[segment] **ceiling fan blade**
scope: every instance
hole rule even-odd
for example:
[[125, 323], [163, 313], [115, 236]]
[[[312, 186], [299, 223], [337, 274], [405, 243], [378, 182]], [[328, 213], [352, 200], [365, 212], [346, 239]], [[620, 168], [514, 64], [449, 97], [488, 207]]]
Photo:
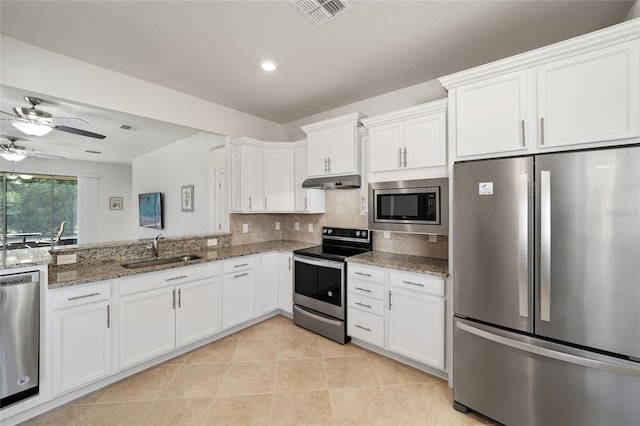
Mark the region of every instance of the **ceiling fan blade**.
[[90, 124], [89, 122], [81, 118], [73, 117], [52, 117], [51, 121], [54, 126], [63, 125], [76, 125], [81, 123], [86, 125]]
[[106, 138], [106, 136], [76, 128], [64, 126], [51, 126], [56, 130], [57, 130], [78, 135], [100, 139], [102, 139]]
[[0, 111], [0, 113], [2, 113], [10, 116], [16, 118], [20, 118], [14, 114], [3, 111]]
[[30, 153], [25, 154], [29, 157], [41, 158], [43, 159], [58, 160], [62, 160], [66, 158], [64, 157], [50, 154], [40, 153], [34, 153], [32, 154]]

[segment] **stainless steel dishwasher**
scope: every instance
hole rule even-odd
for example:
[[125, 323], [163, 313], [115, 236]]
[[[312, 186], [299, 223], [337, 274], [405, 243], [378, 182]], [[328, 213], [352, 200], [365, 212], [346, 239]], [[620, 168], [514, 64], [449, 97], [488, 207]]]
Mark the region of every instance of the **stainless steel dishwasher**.
[[20, 273], [0, 275], [0, 407], [4, 407], [36, 394], [39, 392], [39, 329], [40, 305], [39, 272], [34, 271]]

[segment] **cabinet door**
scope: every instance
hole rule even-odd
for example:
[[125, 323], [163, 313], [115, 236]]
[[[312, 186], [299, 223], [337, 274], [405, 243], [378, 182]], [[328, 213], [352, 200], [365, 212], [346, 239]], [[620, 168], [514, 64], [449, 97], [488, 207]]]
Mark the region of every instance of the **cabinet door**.
[[175, 312], [174, 308], [175, 300], [173, 286], [122, 297], [119, 301], [118, 321], [119, 347], [119, 368], [123, 369], [134, 365], [170, 351], [175, 347]]
[[256, 294], [261, 298], [259, 304], [260, 309], [255, 316], [259, 315], [277, 310], [278, 306], [278, 253], [267, 253], [262, 255], [262, 265], [261, 278], [257, 284]]
[[525, 129], [528, 105], [527, 86], [527, 71], [521, 71], [485, 80], [457, 88], [456, 93], [455, 123], [456, 129], [456, 155], [460, 157], [522, 150], [526, 150]]
[[361, 136], [361, 154], [362, 166], [360, 196], [360, 212], [363, 216], [368, 214], [368, 188], [370, 167], [369, 163], [368, 152], [370, 148], [370, 140], [368, 135], [364, 136]]
[[206, 337], [212, 335], [221, 330], [220, 300], [220, 278], [214, 277], [178, 286], [177, 291], [176, 328], [176, 346], [180, 346], [197, 341]]
[[329, 159], [328, 168], [329, 174], [333, 175], [352, 174], [358, 172], [357, 165], [357, 161], [359, 153], [357, 151], [358, 147], [356, 134], [357, 130], [355, 124], [348, 124], [331, 129], [330, 134]]
[[223, 279], [223, 329], [227, 329], [234, 326], [254, 318], [254, 303], [255, 298], [254, 291], [254, 274], [253, 270], [246, 270], [235, 273], [226, 274]]
[[307, 177], [307, 149], [296, 149], [294, 153], [294, 171], [295, 205], [295, 211], [303, 212], [307, 210], [308, 203], [307, 192], [308, 190], [302, 188], [302, 184]]
[[269, 212], [292, 212], [294, 208], [294, 160], [293, 151], [289, 150], [266, 150], [265, 155], [265, 210]]
[[293, 257], [292, 253], [279, 253], [278, 260], [278, 308], [283, 311], [292, 314], [293, 298], [293, 273], [292, 269], [293, 265]]
[[327, 160], [329, 156], [329, 146], [331, 135], [327, 129], [326, 131], [316, 132], [308, 134], [307, 139], [307, 172], [309, 177], [318, 176], [323, 176], [327, 174]]
[[246, 211], [251, 212], [260, 212], [264, 211], [265, 183], [264, 178], [265, 174], [264, 161], [264, 153], [262, 149], [251, 147], [245, 147], [246, 156], [244, 166], [243, 176], [246, 182], [245, 191]]
[[404, 149], [406, 150], [404, 167], [408, 169], [415, 168], [446, 166], [446, 125], [445, 112], [412, 119], [404, 121]]
[[111, 307], [108, 301], [54, 312], [52, 316], [53, 322], [53, 393], [56, 395], [79, 387], [107, 376], [111, 374], [111, 341], [112, 337], [111, 320]]
[[233, 147], [231, 150], [231, 212], [243, 212], [245, 208], [245, 200], [244, 196], [245, 190], [244, 186], [245, 184], [243, 173], [244, 173], [243, 156], [243, 152], [242, 147]]
[[538, 139], [540, 147], [550, 147], [640, 137], [640, 67], [639, 60], [640, 42], [635, 40], [537, 67], [538, 107], [540, 134]]
[[397, 170], [403, 168], [403, 143], [405, 136], [404, 121], [384, 125], [372, 127], [369, 132], [368, 161], [370, 171], [375, 172]]
[[417, 292], [411, 291], [396, 287], [390, 287], [390, 301], [391, 307], [388, 313], [388, 350], [392, 351], [417, 361], [444, 370], [444, 332], [445, 328], [444, 299]]

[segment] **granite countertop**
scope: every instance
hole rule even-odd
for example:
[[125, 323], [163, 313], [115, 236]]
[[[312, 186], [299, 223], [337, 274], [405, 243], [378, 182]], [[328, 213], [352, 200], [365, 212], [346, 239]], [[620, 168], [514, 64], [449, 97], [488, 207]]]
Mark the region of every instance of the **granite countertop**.
[[365, 253], [347, 258], [347, 262], [363, 264], [401, 270], [411, 272], [431, 275], [445, 278], [449, 275], [448, 266], [448, 260], [418, 256], [409, 255], [375, 251], [371, 251]]
[[[102, 264], [84, 265], [78, 264], [53, 267], [49, 266], [49, 289], [53, 289], [75, 285], [106, 280], [181, 267], [185, 266], [184, 262], [133, 269], [124, 268], [121, 264], [127, 262], [107, 262]], [[273, 251], [282, 251], [287, 252], [312, 246], [315, 244], [296, 241], [283, 240], [271, 241], [226, 247], [213, 247], [207, 250], [188, 253], [197, 255], [202, 258], [187, 262], [188, 266], [249, 255]], [[151, 259], [137, 259], [130, 262], [132, 263]]]
[[47, 265], [51, 260], [48, 247], [42, 248], [18, 249], [17, 250], [3, 251], [2, 258], [2, 269], [10, 269], [28, 266]]

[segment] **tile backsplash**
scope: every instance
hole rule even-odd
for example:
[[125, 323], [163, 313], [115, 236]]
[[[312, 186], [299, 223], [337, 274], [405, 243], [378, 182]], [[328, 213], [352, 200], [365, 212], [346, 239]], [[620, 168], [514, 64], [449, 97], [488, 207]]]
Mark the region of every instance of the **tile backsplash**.
[[[360, 205], [361, 201], [359, 189], [341, 189], [339, 190], [326, 190], [325, 195], [326, 214], [231, 214], [230, 229], [232, 236], [231, 244], [236, 245], [282, 239], [308, 242], [314, 244], [321, 244], [321, 231], [323, 226], [329, 226], [353, 228], [368, 228], [368, 216], [360, 214]], [[448, 237], [437, 235], [437, 242], [429, 242], [429, 235], [417, 234], [391, 233], [390, 239], [385, 239], [382, 232], [373, 232], [373, 246], [374, 250], [447, 259], [448, 255]], [[244, 233], [242, 228], [246, 223], [248, 232]], [[276, 231], [276, 222], [280, 222], [280, 229]], [[313, 230], [309, 232], [309, 224]]]

